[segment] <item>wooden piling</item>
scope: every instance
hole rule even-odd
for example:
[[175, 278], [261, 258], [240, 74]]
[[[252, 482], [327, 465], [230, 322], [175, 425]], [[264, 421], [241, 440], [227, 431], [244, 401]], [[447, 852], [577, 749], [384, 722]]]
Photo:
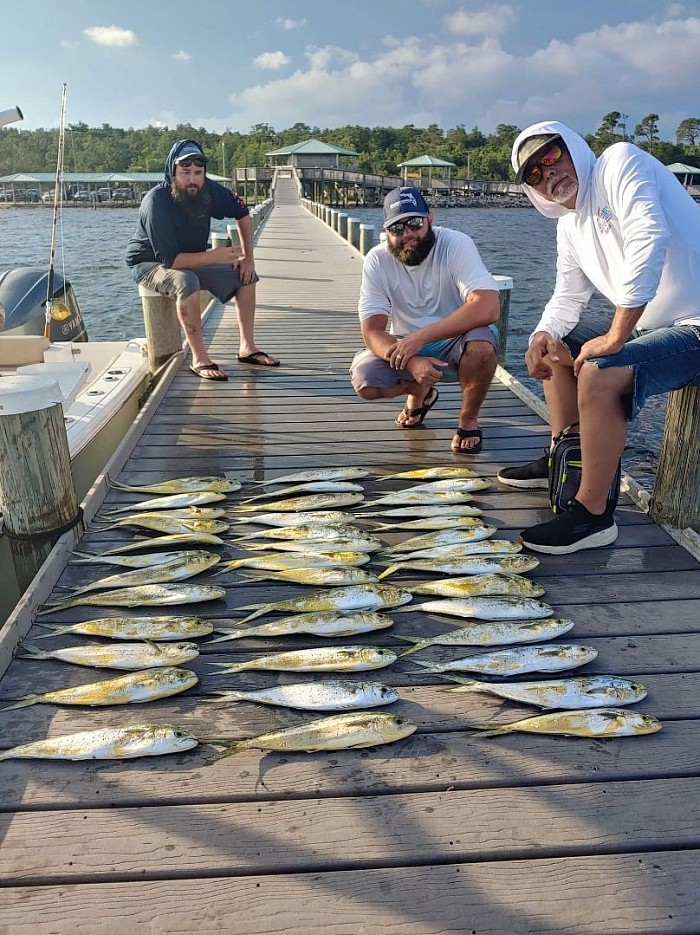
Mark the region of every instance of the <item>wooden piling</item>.
[[48, 556], [54, 544], [63, 532], [75, 527], [82, 531], [66, 433], [61, 393], [57, 381], [43, 377], [11, 376], [0, 380], [0, 504], [19, 587], [24, 591]]
[[498, 344], [497, 352], [498, 362], [501, 366], [505, 366], [510, 301], [513, 285], [513, 280], [509, 277], [495, 274], [494, 278], [497, 282], [499, 289], [500, 316], [497, 324]]
[[664, 522], [681, 529], [690, 528], [700, 532], [700, 459], [698, 455], [698, 440], [700, 436], [700, 386], [688, 386], [669, 394], [664, 431], [654, 489], [650, 504], [650, 515], [656, 522]]
[[175, 354], [180, 352], [182, 348], [182, 340], [180, 326], [177, 315], [175, 299], [160, 294], [139, 284], [139, 293], [141, 297], [145, 329], [145, 334], [147, 339], [150, 371], [154, 373]]
[[365, 256], [367, 254], [374, 244], [374, 225], [360, 224], [359, 230], [360, 244], [359, 248], [361, 253]]

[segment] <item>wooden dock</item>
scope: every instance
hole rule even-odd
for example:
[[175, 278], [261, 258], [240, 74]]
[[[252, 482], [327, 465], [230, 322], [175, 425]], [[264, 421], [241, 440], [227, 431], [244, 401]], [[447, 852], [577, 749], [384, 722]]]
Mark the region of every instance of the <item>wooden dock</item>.
[[[687, 933], [700, 931], [700, 572], [698, 562], [633, 505], [622, 503], [616, 546], [557, 558], [544, 556], [535, 573], [556, 613], [576, 621], [570, 640], [595, 646], [600, 656], [579, 672], [623, 675], [645, 683], [650, 695], [636, 707], [662, 719], [663, 731], [651, 736], [607, 741], [515, 735], [479, 740], [465, 728], [473, 721], [504, 723], [536, 712], [486, 696], [444, 692], [445, 682], [403, 659], [368, 676], [398, 687], [401, 699], [391, 708], [419, 723], [415, 735], [394, 745], [361, 751], [281, 755], [248, 751], [217, 761], [208, 747], [171, 757], [100, 763], [0, 762], [0, 933], [19, 933], [300, 933], [421, 935], [547, 933]], [[361, 256], [301, 207], [283, 181], [258, 243], [260, 346], [284, 360], [278, 370], [236, 364], [237, 331], [232, 309], [220, 309], [207, 322], [212, 356], [232, 375], [228, 383], [201, 382], [183, 365], [120, 474], [126, 484], [227, 471], [247, 483], [310, 467], [363, 466], [379, 474], [448, 463], [469, 464], [485, 475], [538, 455], [548, 437], [547, 426], [502, 384], [495, 381], [482, 412], [484, 451], [475, 457], [450, 456], [449, 445], [458, 414], [458, 390], [446, 386], [423, 428], [408, 432], [394, 427], [397, 402], [361, 402], [352, 392], [346, 371], [360, 338], [355, 312]], [[92, 710], [41, 705], [0, 713], [0, 747], [105, 725], [171, 722], [202, 736], [239, 739], [310, 718], [284, 709], [216, 701], [213, 691], [297, 681], [291, 674], [216, 675], [210, 663], [244, 660], [261, 651], [318, 645], [317, 639], [204, 643], [192, 667], [202, 679], [197, 689], [173, 699], [144, 706]], [[99, 680], [110, 673], [50, 661], [14, 660], [0, 683], [2, 702], [35, 692]], [[548, 515], [544, 492], [517, 492], [495, 483], [477, 502], [505, 539]], [[226, 599], [192, 609], [221, 626], [244, 605], [298, 595], [303, 589], [270, 582], [254, 583], [232, 572], [215, 580], [228, 586]], [[434, 635], [449, 628], [446, 619], [410, 613], [395, 616], [395, 631]], [[57, 584], [66, 588], [121, 570], [111, 566], [69, 564]], [[41, 619], [56, 623], [154, 611], [79, 607]], [[80, 547], [94, 553], [131, 538], [127, 531], [88, 531]], [[342, 642], [405, 648], [389, 630]], [[367, 499], [407, 482], [381, 483], [375, 475], [365, 484]], [[121, 505], [140, 496], [111, 491], [105, 506]], [[431, 649], [418, 658], [453, 658], [458, 653]], [[36, 644], [48, 649], [70, 644], [67, 636]], [[403, 574], [394, 583], [427, 579]], [[386, 543], [404, 537], [385, 532]]]

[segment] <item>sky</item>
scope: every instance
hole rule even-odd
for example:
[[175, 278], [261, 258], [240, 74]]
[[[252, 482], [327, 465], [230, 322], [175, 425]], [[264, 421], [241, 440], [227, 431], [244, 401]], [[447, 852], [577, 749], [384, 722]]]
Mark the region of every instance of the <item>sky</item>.
[[299, 122], [323, 129], [346, 125], [474, 127], [491, 134], [500, 123], [525, 127], [543, 119], [559, 119], [582, 133], [595, 132], [603, 116], [614, 110], [626, 115], [627, 133], [648, 113], [658, 113], [661, 139], [674, 140], [677, 126], [686, 117], [700, 118], [700, 0], [672, 3], [647, 0], [286, 0], [23, 0], [10, 4], [4, 0], [2, 64], [0, 74], [0, 112], [16, 104], [26, 116], [18, 129], [58, 126], [62, 83], [67, 84], [67, 122], [130, 127], [191, 125], [215, 132], [229, 130], [247, 133], [255, 124], [267, 124], [279, 131]]

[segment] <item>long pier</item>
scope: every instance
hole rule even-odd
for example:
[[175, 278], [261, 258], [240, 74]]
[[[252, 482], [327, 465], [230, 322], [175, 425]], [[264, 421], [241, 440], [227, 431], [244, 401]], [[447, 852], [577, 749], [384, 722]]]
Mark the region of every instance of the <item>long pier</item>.
[[[468, 729], [472, 722], [506, 723], [536, 712], [489, 696], [446, 692], [447, 682], [403, 659], [367, 676], [397, 687], [401, 699], [390, 709], [416, 720], [418, 732], [397, 744], [360, 751], [279, 755], [250, 750], [217, 760], [208, 746], [175, 756], [112, 762], [0, 761], [0, 933], [277, 933], [504, 933], [594, 933], [598, 935], [699, 932], [700, 924], [700, 565], [630, 501], [618, 510], [619, 538], [613, 547], [542, 559], [534, 573], [556, 615], [575, 620], [569, 641], [595, 646], [599, 657], [578, 673], [623, 675], [647, 685], [649, 696], [635, 707], [660, 718], [664, 729], [652, 736], [604, 741], [516, 734], [483, 740]], [[502, 465], [535, 458], [548, 439], [548, 425], [497, 379], [482, 410], [483, 452], [463, 459], [448, 452], [459, 409], [458, 389], [447, 385], [422, 428], [403, 432], [393, 424], [398, 401], [363, 402], [354, 396], [346, 372], [360, 337], [355, 313], [361, 255], [301, 206], [291, 180], [282, 180], [257, 244], [259, 344], [284, 361], [277, 369], [238, 365], [234, 309], [218, 306], [205, 325], [211, 353], [231, 374], [227, 384], [201, 381], [182, 365], [118, 475], [123, 483], [156, 482], [168, 477], [229, 472], [245, 483], [307, 468], [360, 465], [375, 473], [365, 484], [367, 500], [408, 482], [381, 482], [379, 474], [458, 462], [492, 477]], [[216, 690], [260, 687], [312, 677], [260, 672], [218, 675], [211, 663], [242, 661], [262, 652], [318, 645], [318, 639], [296, 638], [202, 644], [200, 657], [190, 664], [201, 683], [185, 695], [143, 706], [96, 709], [38, 706], [0, 712], [1, 748], [84, 729], [149, 722], [174, 723], [201, 736], [239, 739], [308, 719], [308, 714], [217, 699]], [[0, 682], [0, 700], [97, 680], [108, 673], [57, 662], [14, 659]], [[544, 493], [508, 489], [494, 484], [475, 500], [503, 539], [549, 514]], [[226, 587], [226, 599], [194, 606], [198, 615], [221, 627], [240, 617], [243, 605], [303, 594], [302, 587], [249, 580], [231, 571], [215, 580]], [[406, 646], [393, 635], [437, 635], [455, 622], [416, 612], [396, 615], [393, 629], [336, 643], [363, 643], [400, 650]], [[67, 563], [52, 598], [119, 569]], [[89, 525], [80, 547], [95, 554], [132, 538], [124, 529], [99, 532]], [[39, 619], [58, 624], [123, 613], [113, 608], [77, 607]], [[142, 496], [110, 490], [103, 508], [115, 508]], [[49, 650], [78, 641], [58, 635], [35, 644]], [[406, 572], [388, 580], [405, 586], [430, 576]], [[455, 651], [434, 649], [417, 658], [456, 658]], [[410, 534], [379, 531], [387, 544]], [[139, 607], [128, 616], [170, 611]]]

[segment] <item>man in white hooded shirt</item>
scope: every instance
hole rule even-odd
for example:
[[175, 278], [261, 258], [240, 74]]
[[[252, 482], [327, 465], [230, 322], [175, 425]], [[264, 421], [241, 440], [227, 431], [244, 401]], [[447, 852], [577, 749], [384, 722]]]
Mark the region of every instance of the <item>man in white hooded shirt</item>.
[[[519, 540], [533, 550], [557, 555], [614, 543], [618, 533], [608, 495], [626, 440], [628, 420], [635, 417], [647, 398], [700, 381], [700, 209], [666, 167], [630, 142], [613, 144], [597, 159], [584, 140], [562, 123], [549, 121], [530, 126], [513, 142], [512, 165], [525, 193], [543, 216], [557, 219], [557, 277], [554, 291], [531, 337], [525, 360], [531, 376], [543, 380], [553, 437], [569, 425], [580, 424], [582, 467], [581, 484], [566, 513], [522, 532]], [[526, 465], [504, 469], [497, 475], [504, 484], [520, 488], [547, 487], [548, 461], [547, 455]], [[614, 312], [607, 330], [580, 322], [581, 315], [595, 289], [613, 304]]]

